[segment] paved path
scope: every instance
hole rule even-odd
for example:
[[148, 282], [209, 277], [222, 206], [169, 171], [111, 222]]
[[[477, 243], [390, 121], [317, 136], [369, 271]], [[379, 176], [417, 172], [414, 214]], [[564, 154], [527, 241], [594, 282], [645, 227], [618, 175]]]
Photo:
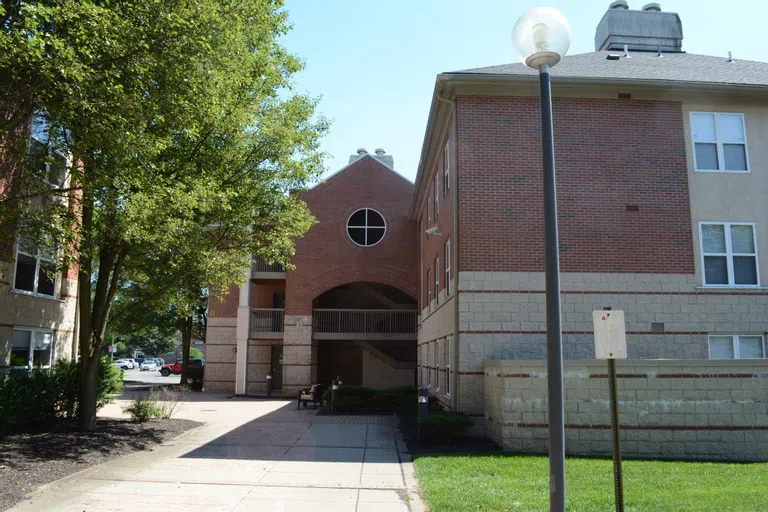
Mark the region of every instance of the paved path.
[[[152, 451], [130, 454], [42, 487], [27, 500], [11, 510], [19, 512], [51, 510], [73, 512], [94, 511], [255, 511], [414, 512], [424, 510], [415, 490], [412, 466], [403, 442], [391, 417], [340, 416], [317, 416], [310, 410], [296, 411], [296, 401], [240, 399], [227, 399], [224, 395], [193, 393], [176, 416], [206, 422], [205, 426], [195, 429]], [[121, 402], [106, 407], [101, 415], [120, 416]]]

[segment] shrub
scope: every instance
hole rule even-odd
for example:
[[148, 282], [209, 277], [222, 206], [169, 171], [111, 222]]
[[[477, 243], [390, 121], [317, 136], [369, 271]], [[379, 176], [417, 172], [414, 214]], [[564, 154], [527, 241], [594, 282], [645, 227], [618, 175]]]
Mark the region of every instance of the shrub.
[[182, 400], [188, 390], [188, 388], [182, 385], [176, 386], [163, 386], [155, 388], [151, 391], [158, 401], [158, 405], [162, 412], [161, 417], [166, 419], [171, 418], [176, 411], [180, 401]]
[[189, 348], [189, 355], [190, 359], [194, 358], [198, 358], [201, 359], [205, 356], [201, 350], [194, 347]]
[[143, 423], [153, 418], [160, 418], [163, 414], [163, 409], [157, 405], [157, 396], [151, 393], [149, 395], [136, 397], [130, 406], [123, 409], [123, 411], [129, 414], [134, 421], [141, 423]]
[[418, 419], [419, 430], [423, 440], [434, 443], [449, 443], [456, 437], [472, 425], [472, 420], [463, 413], [446, 411], [431, 414]]
[[337, 395], [333, 403], [333, 411], [340, 413], [348, 413], [359, 412], [363, 408], [364, 402], [359, 396], [341, 396]]
[[[14, 370], [10, 372], [5, 380], [0, 382], [0, 431], [18, 431], [51, 428], [57, 421], [70, 420], [76, 416], [79, 397], [80, 375], [80, 363], [72, 361], [58, 361], [52, 369]], [[120, 391], [122, 384], [122, 372], [109, 363], [105, 358], [100, 362], [97, 406], [101, 407], [113, 400], [113, 395]]]

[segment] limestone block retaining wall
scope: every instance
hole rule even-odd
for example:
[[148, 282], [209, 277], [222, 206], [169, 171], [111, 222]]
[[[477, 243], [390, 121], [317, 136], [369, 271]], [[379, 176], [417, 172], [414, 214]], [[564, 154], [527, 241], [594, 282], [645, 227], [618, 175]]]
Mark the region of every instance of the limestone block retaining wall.
[[209, 317], [207, 326], [206, 341], [206, 365], [204, 375], [204, 390], [212, 392], [235, 392], [235, 365], [237, 356], [236, 351], [236, 318], [216, 317]]
[[[622, 431], [622, 454], [631, 457], [743, 460], [768, 460], [768, 360], [714, 361], [710, 360], [623, 360], [617, 362], [619, 408]], [[546, 361], [508, 361], [488, 360], [484, 367], [485, 435], [508, 451], [529, 453], [546, 453], [548, 448]], [[575, 455], [610, 455], [612, 450], [610, 425], [607, 362], [593, 361], [565, 361], [566, 452]]]

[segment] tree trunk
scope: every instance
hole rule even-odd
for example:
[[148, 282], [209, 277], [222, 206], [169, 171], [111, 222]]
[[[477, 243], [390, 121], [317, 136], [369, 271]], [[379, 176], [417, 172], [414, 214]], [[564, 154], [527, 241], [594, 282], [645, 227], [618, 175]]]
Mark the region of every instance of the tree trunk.
[[82, 230], [78, 258], [78, 269], [79, 347], [81, 367], [80, 385], [79, 408], [77, 413], [78, 429], [82, 431], [90, 431], [95, 428], [98, 379], [92, 378], [92, 361], [95, 355], [98, 360], [98, 353], [94, 354], [93, 346], [91, 342], [92, 337], [91, 306], [92, 296], [91, 291], [92, 253], [93, 191], [89, 187], [84, 189], [82, 200]]
[[80, 396], [78, 413], [78, 428], [82, 431], [91, 431], [95, 428], [97, 408], [100, 357], [98, 352], [87, 356], [81, 357], [81, 369]]
[[184, 386], [187, 384], [188, 370], [192, 332], [193, 318], [191, 317], [181, 318], [179, 322], [182, 340], [182, 375], [181, 382]]

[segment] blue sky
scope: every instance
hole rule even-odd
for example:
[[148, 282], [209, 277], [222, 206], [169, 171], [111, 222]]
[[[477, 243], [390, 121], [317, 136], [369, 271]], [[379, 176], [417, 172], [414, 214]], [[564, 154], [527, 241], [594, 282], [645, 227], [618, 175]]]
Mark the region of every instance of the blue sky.
[[[297, 90], [321, 97], [319, 111], [333, 122], [322, 146], [328, 154], [327, 175], [344, 166], [359, 146], [371, 151], [380, 146], [394, 157], [396, 171], [414, 180], [436, 75], [441, 72], [514, 62], [515, 58], [510, 45], [510, 32], [517, 18], [527, 9], [541, 5], [558, 7], [569, 20], [572, 32], [570, 54], [594, 51], [594, 30], [608, 6], [609, 0], [564, 0], [539, 3], [498, 0], [285, 0], [294, 29], [282, 40], [285, 47], [306, 61], [306, 69], [294, 78]], [[763, 35], [768, 8], [757, 0], [672, 0], [660, 2], [663, 10], [677, 12], [683, 23], [683, 50], [692, 53], [726, 56], [730, 49], [736, 59], [768, 61], [768, 48]], [[648, 2], [630, 0], [630, 8], [638, 9]]]

